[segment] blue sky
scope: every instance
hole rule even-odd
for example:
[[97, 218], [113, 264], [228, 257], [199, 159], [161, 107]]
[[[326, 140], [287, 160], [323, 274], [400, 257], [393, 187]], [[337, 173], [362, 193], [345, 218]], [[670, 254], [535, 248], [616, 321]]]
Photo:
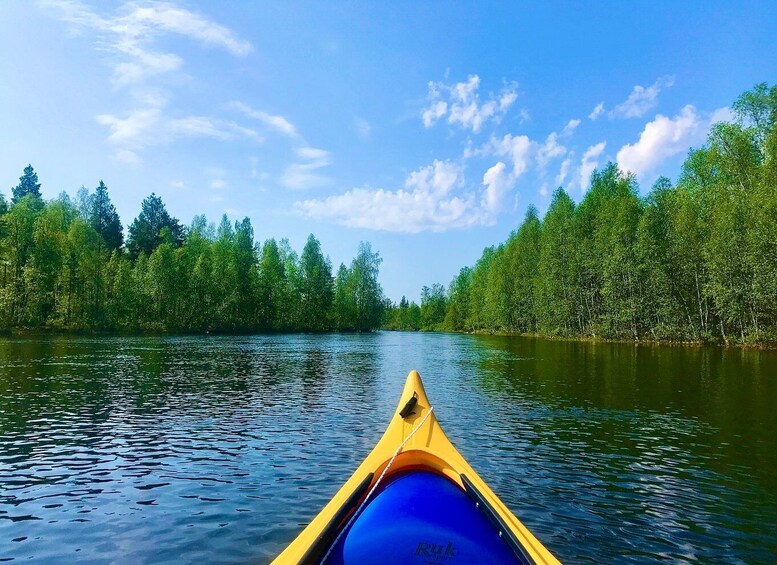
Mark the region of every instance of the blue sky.
[[461, 266], [474, 263], [484, 247], [505, 240], [533, 203], [543, 214], [554, 189], [562, 184], [577, 202], [584, 195], [591, 170], [611, 159], [636, 174], [644, 194], [660, 174], [675, 179], [688, 148], [702, 144], [711, 123], [729, 116], [728, 106], [743, 91], [762, 81], [774, 83], [777, 66], [777, 8], [774, 3], [553, 2], [534, 5], [514, 3], [322, 2], [30, 2], [0, 1], [0, 168], [0, 189], [8, 196], [28, 161], [37, 169], [47, 199], [105, 180], [125, 226], [138, 214], [141, 200], [153, 191], [162, 196], [170, 212], [188, 224], [195, 214], [205, 213], [209, 219], [251, 217], [257, 239], [288, 237], [298, 251], [312, 231], [336, 266], [351, 259], [360, 240], [369, 240], [384, 258], [380, 278], [389, 298], [418, 298], [422, 284], [448, 283]]

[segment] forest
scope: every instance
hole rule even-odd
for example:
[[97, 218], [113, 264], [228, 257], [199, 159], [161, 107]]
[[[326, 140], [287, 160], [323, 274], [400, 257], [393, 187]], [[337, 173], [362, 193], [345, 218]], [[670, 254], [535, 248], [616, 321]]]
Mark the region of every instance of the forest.
[[385, 328], [392, 329], [493, 332], [610, 339], [760, 343], [777, 341], [777, 87], [760, 84], [742, 95], [732, 104], [735, 120], [714, 125], [704, 145], [689, 152], [676, 184], [662, 176], [642, 198], [635, 178], [611, 163], [592, 174], [590, 189], [578, 204], [559, 186], [543, 219], [532, 206], [520, 225], [503, 244], [486, 248], [474, 266], [463, 267], [447, 288], [438, 283], [422, 289], [420, 306], [404, 299], [386, 309]]
[[370, 331], [380, 326], [385, 301], [378, 277], [381, 258], [368, 243], [361, 243], [350, 265], [341, 264], [335, 274], [316, 237], [310, 235], [300, 255], [295, 252], [286, 239], [256, 242], [249, 218], [232, 224], [225, 214], [218, 227], [197, 215], [188, 227], [169, 215], [161, 198], [153, 194], [143, 200], [139, 216], [128, 226], [126, 243], [121, 222], [103, 181], [91, 192], [83, 187], [73, 199], [65, 193], [51, 201], [43, 201], [37, 174], [31, 165], [25, 168], [18, 185], [13, 188], [10, 204], [0, 193], [0, 331], [8, 332], [20, 328], [77, 331], [164, 332], [225, 332]]

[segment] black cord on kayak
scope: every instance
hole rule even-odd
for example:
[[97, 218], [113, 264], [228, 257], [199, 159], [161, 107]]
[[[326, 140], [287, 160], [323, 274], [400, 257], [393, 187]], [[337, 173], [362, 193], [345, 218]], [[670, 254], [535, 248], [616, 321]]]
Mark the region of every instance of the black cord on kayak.
[[414, 413], [414, 409], [417, 404], [418, 399], [416, 394], [414, 391], [413, 397], [411, 397], [399, 413], [400, 417], [404, 419], [408, 416]]

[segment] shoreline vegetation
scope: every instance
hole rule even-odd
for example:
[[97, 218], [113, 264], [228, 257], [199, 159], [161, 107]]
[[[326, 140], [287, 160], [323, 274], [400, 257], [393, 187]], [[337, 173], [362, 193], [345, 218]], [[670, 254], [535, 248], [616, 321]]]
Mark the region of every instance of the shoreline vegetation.
[[77, 333], [221, 333], [367, 331], [379, 328], [385, 300], [378, 279], [381, 257], [363, 241], [349, 267], [342, 263], [334, 274], [330, 259], [323, 254], [319, 241], [311, 234], [299, 256], [286, 239], [256, 242], [249, 218], [232, 224], [225, 214], [217, 228], [201, 214], [187, 228], [168, 213], [160, 197], [153, 194], [143, 200], [140, 214], [130, 225], [125, 246], [123, 227], [102, 180], [93, 193], [82, 187], [74, 200], [65, 193], [47, 203], [42, 199], [37, 175], [30, 164], [12, 191], [10, 207], [0, 193], [0, 335], [34, 331]]
[[590, 188], [578, 205], [559, 186], [543, 219], [532, 206], [521, 225], [504, 243], [487, 248], [473, 267], [463, 267], [447, 288], [440, 284], [422, 287], [420, 306], [403, 298], [388, 309], [383, 326], [387, 329], [455, 331], [614, 341], [740, 345], [767, 347], [777, 346], [777, 87], [760, 84], [740, 96], [732, 106], [734, 121], [714, 124], [703, 147], [689, 151], [676, 185], [664, 176], [658, 179], [647, 196], [640, 197], [636, 179], [611, 163], [592, 174]]
[[504, 243], [486, 248], [474, 266], [463, 268], [446, 289], [441, 283], [422, 287], [420, 305], [403, 298], [396, 304], [385, 298], [378, 280], [381, 257], [364, 241], [349, 266], [341, 264], [336, 272], [312, 233], [299, 255], [286, 239], [257, 242], [249, 218], [233, 223], [224, 214], [218, 227], [199, 214], [188, 227], [169, 215], [160, 197], [153, 194], [143, 200], [140, 213], [128, 227], [126, 242], [122, 225], [102, 180], [92, 193], [82, 186], [74, 199], [64, 192], [51, 201], [43, 201], [36, 171], [28, 164], [8, 203], [0, 192], [0, 335], [30, 335], [34, 333], [125, 334], [227, 334], [394, 330], [415, 330], [514, 335], [593, 341], [741, 345], [770, 348], [777, 345], [777, 87], [759, 84], [733, 102], [734, 121], [714, 125], [703, 147], [690, 151], [675, 186], [665, 176], [658, 179], [649, 194], [641, 198], [636, 179], [611, 163], [592, 174], [590, 187], [579, 205], [559, 186], [543, 219], [531, 206], [522, 224]]

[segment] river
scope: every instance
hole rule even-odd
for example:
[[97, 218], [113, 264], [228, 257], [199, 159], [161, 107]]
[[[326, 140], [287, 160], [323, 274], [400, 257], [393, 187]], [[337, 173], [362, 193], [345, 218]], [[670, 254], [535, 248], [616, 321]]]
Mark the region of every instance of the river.
[[777, 558], [777, 351], [571, 342], [527, 338], [380, 332], [366, 335], [318, 335], [0, 339], [0, 560], [35, 562], [266, 562], [272, 559], [324, 505], [379, 438], [394, 409], [408, 370], [418, 368], [443, 429], [480, 475], [544, 544], [563, 561], [675, 561], [774, 562]]

